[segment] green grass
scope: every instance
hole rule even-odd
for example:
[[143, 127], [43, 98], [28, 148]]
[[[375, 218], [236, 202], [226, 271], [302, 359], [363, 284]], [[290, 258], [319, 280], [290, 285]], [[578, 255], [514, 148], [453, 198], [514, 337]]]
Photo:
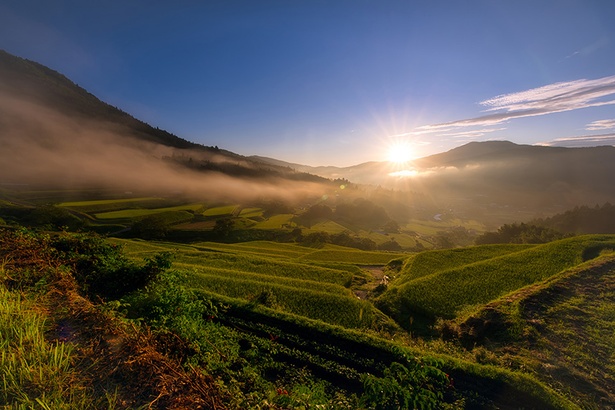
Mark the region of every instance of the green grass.
[[218, 207], [210, 208], [206, 210], [201, 214], [204, 216], [210, 217], [225, 216], [229, 216], [233, 214], [236, 210], [238, 207], [238, 205], [231, 205], [227, 206], [222, 206]]
[[[141, 241], [113, 240], [113, 242], [123, 244], [128, 255], [139, 259], [163, 251], [171, 251], [175, 252], [174, 267], [186, 273], [188, 284], [193, 288], [226, 296], [251, 301], [266, 293], [272, 295], [272, 306], [283, 311], [350, 328], [375, 326], [383, 320], [384, 316], [368, 302], [359, 300], [345, 287], [351, 284], [354, 273], [348, 270], [334, 269], [316, 265], [306, 262], [301, 263], [288, 258], [257, 256], [256, 252], [261, 251], [269, 254], [276, 251], [290, 252], [288, 256], [294, 256], [301, 251], [312, 251], [312, 249], [294, 245], [263, 242], [218, 246], [227, 252], [209, 250], [202, 245], [215, 245], [208, 243], [192, 246], [158, 243], [154, 244]], [[372, 262], [374, 256], [368, 254]], [[355, 254], [363, 253], [349, 251]]]
[[391, 286], [379, 299], [378, 306], [396, 316], [399, 321], [406, 322], [413, 312], [433, 318], [453, 318], [465, 310], [466, 312], [523, 287], [547, 278], [584, 261], [602, 248], [611, 248], [615, 246], [615, 236], [605, 235], [591, 235], [566, 239], [534, 247], [521, 251], [438, 272], [404, 283], [399, 286]]
[[265, 306], [280, 311], [350, 329], [358, 328], [371, 329], [377, 329], [389, 320], [370, 303], [353, 297], [303, 288], [290, 287], [273, 283], [253, 282], [242, 280], [235, 280], [228, 278], [203, 277], [198, 280], [204, 281], [194, 290], [210, 292], [229, 297], [250, 301], [257, 301], [261, 295], [269, 295]]
[[249, 218], [262, 217], [264, 212], [262, 208], [243, 208], [240, 213], [239, 215], [240, 217]]
[[110, 211], [114, 211], [126, 209], [141, 208], [158, 208], [163, 206], [172, 204], [172, 201], [166, 199], [153, 197], [144, 197], [140, 198], [115, 199], [103, 200], [81, 201], [65, 202], [61, 203], [57, 206], [69, 208], [86, 213], [100, 213]]
[[[126, 254], [135, 259], [140, 259], [161, 252], [173, 252], [175, 256], [175, 263], [194, 268], [205, 269], [213, 268], [260, 274], [268, 276], [274, 276], [315, 281], [325, 283], [330, 283], [345, 286], [352, 280], [353, 274], [347, 269], [334, 269], [307, 263], [296, 262], [288, 259], [282, 260], [275, 255], [271, 257], [254, 255], [255, 247], [247, 251], [238, 244], [231, 246], [221, 246], [227, 252], [218, 252], [201, 245], [194, 246], [169, 243], [158, 243], [135, 240], [110, 239], [112, 243], [121, 244], [124, 248]], [[256, 244], [262, 246], [266, 249], [274, 245], [266, 242], [256, 242]], [[296, 245], [285, 245], [293, 250]], [[228, 252], [233, 248], [233, 253]]]
[[[491, 303], [488, 309], [483, 309], [470, 317], [460, 318], [459, 322], [476, 324], [497, 319], [501, 330], [496, 334], [490, 334], [488, 343], [473, 353], [479, 358], [489, 357], [493, 364], [504, 367], [524, 368], [541, 380], [552, 385], [559, 391], [572, 399], [584, 408], [601, 408], [600, 403], [615, 402], [614, 380], [612, 376], [615, 372], [615, 363], [612, 359], [615, 346], [615, 276], [615, 255], [611, 253], [586, 262], [571, 269], [560, 272], [547, 280], [525, 288]], [[466, 331], [476, 338], [477, 332], [471, 329]], [[490, 356], [484, 355], [483, 351], [488, 351]]]
[[373, 240], [376, 244], [380, 245], [389, 241], [394, 240], [403, 248], [412, 248], [416, 246], [417, 242], [415, 237], [407, 234], [399, 233], [394, 233], [386, 234], [375, 232], [370, 232], [360, 231], [359, 234], [361, 236]]
[[325, 232], [331, 234], [335, 234], [344, 232], [355, 231], [339, 223], [332, 221], [328, 220], [326, 221], [318, 223], [314, 225], [309, 229], [305, 232]]
[[162, 213], [176, 211], [189, 211], [196, 212], [203, 208], [203, 204], [187, 204], [178, 206], [161, 208], [147, 209], [126, 209], [100, 213], [96, 213], [94, 216], [98, 219], [102, 220], [119, 219], [135, 219]]
[[409, 281], [441, 271], [461, 267], [461, 266], [528, 249], [535, 245], [509, 244], [499, 244], [493, 245], [474, 246], [456, 249], [436, 250], [422, 252], [407, 258], [397, 279], [392, 284], [398, 286]]
[[69, 343], [49, 342], [46, 337], [46, 317], [42, 310], [38, 310], [33, 302], [23, 298], [19, 293], [10, 291], [1, 283], [0, 288], [0, 408], [25, 408], [60, 409], [89, 408], [101, 408], [80, 384], [78, 375], [72, 365], [77, 359], [73, 346]]
[[402, 227], [402, 231], [411, 231], [421, 235], [426, 235], [431, 236], [435, 235], [440, 231], [444, 231], [451, 228], [462, 226], [469, 230], [474, 230], [478, 232], [483, 232], [486, 230], [484, 225], [476, 221], [471, 221], [456, 219], [448, 219], [444, 216], [442, 220], [438, 221], [434, 219], [428, 220], [424, 220], [414, 219]]
[[[159, 283], [157, 297], [148, 285], [140, 301], [159, 301], [150, 306], [156, 320], [156, 311], [164, 317], [190, 349], [189, 363], [199, 363], [200, 369], [216, 378], [217, 385], [242, 403], [238, 408], [254, 408], [266, 402], [285, 408], [314, 408], [331, 406], [335, 400], [368, 390], [360, 383], [367, 377], [384, 378], [393, 361], [413, 368], [412, 374], [440, 377], [443, 383], [434, 388], [428, 376], [423, 384], [406, 383], [408, 379], [390, 380], [390, 387], [410, 392], [417, 386], [436, 389], [455, 399], [463, 396], [468, 408], [484, 408], [494, 399], [493, 408], [575, 408], [532, 377], [493, 366], [483, 366], [441, 356], [435, 358], [423, 350], [410, 348], [390, 341], [398, 329], [392, 321], [367, 301], [359, 300], [339, 285], [289, 277], [289, 271], [304, 274], [330, 274], [336, 270], [280, 258], [257, 257], [253, 254], [208, 251], [198, 246], [125, 240], [110, 240], [114, 243], [123, 244], [132, 257], [150, 255], [154, 252], [176, 250], [176, 268], [186, 272]], [[614, 238], [590, 237], [581, 244], [570, 243], [548, 251], [567, 254], [579, 250], [581, 260], [598, 255], [602, 248], [613, 247]], [[290, 406], [279, 400], [279, 388], [287, 389], [294, 400], [302, 387], [315, 393], [314, 385], [340, 394], [321, 402]], [[101, 408], [80, 403], [65, 404], [50, 401], [49, 408]], [[252, 250], [273, 251], [276, 245], [265, 241], [245, 245]], [[597, 305], [608, 321], [612, 314], [607, 305]], [[68, 391], [75, 395], [81, 391], [79, 383], [72, 383]], [[454, 379], [456, 388], [449, 386], [449, 377], [436, 369], [443, 369]], [[24, 403], [23, 408], [45, 407], [37, 403]], [[361, 408], [357, 400], [343, 408]], [[342, 252], [343, 248], [330, 246], [324, 250]], [[10, 333], [9, 344], [20, 338]], [[583, 301], [578, 300], [573, 307], [582, 309]], [[142, 318], [147, 326], [152, 325], [145, 316], [133, 316]], [[299, 251], [292, 245], [288, 245], [287, 252]], [[26, 373], [36, 375], [38, 370], [30, 368]], [[0, 326], [0, 342], [6, 331]], [[190, 290], [195, 290], [200, 297], [196, 299]], [[444, 409], [442, 402], [432, 406]], [[509, 254], [499, 258], [511, 257], [517, 254]], [[26, 320], [18, 317], [19, 325]], [[35, 311], [30, 304], [26, 310]], [[54, 359], [47, 357], [47, 364]]]
[[152, 197], [145, 197], [141, 198], [115, 199], [103, 200], [81, 201], [65, 202], [58, 204], [58, 206], [65, 207], [85, 207], [102, 205], [117, 204], [122, 204], [138, 202], [157, 201], [163, 200], [162, 198]]
[[394, 253], [354, 250], [340, 247], [337, 249], [326, 249], [318, 250], [303, 256], [300, 259], [315, 261], [339, 262], [362, 265], [383, 265], [389, 262], [391, 260], [406, 255], [402, 253]]
[[292, 220], [294, 216], [293, 214], [279, 214], [271, 217], [264, 221], [260, 222], [253, 226], [253, 228], [258, 229], [279, 229], [285, 226], [294, 226]]
[[[454, 378], [456, 388], [450, 393], [466, 395], [464, 401], [469, 408], [488, 408], [489, 403], [495, 408], [531, 408], [578, 409], [574, 405], [532, 377], [500, 368], [471, 363], [445, 356], [427, 355], [425, 351], [406, 347], [375, 336], [361, 328], [350, 329], [301, 316], [271, 309], [265, 306], [202, 292], [210, 299], [217, 300], [228, 308], [220, 317], [240, 334], [232, 335], [237, 340], [252, 340], [255, 346], [275, 346], [275, 363], [284, 363], [286, 369], [295, 366], [302, 366], [305, 372], [316, 371], [334, 383], [361, 378], [361, 373], [368, 372], [373, 375], [381, 375], [391, 362], [406, 363], [412, 360], [422, 361], [425, 367], [435, 364]], [[217, 350], [213, 348], [212, 355], [223, 348], [231, 352], [238, 351], [228, 344], [230, 338], [227, 334], [219, 343], [224, 342]], [[263, 350], [252, 361], [266, 356], [270, 352]], [[464, 408], [462, 404], [449, 408]], [[209, 337], [207, 345], [212, 345]]]
[[[346, 296], [352, 296], [351, 292], [346, 288], [341, 285], [328, 282], [322, 282], [311, 280], [301, 279], [285, 276], [268, 275], [214, 267], [201, 265], [197, 266], [191, 264], [179, 263], [175, 263], [173, 266], [183, 271], [188, 275], [188, 283], [192, 286], [206, 286], [210, 290], [219, 285], [213, 282], [221, 282], [227, 280], [235, 282], [243, 282], [255, 284], [269, 284], [289, 287], [299, 289], [305, 289]], [[243, 295], [244, 300], [247, 296]]]
[[203, 242], [194, 244], [195, 247], [221, 251], [226, 252], [254, 253], [263, 256], [295, 258], [305, 255], [314, 251], [314, 249], [305, 247], [299, 245], [266, 241], [250, 241], [252, 242], [247, 242], [232, 244], [227, 244], [212, 242]]
[[217, 268], [234, 270], [244, 272], [255, 273], [264, 275], [309, 280], [327, 283], [332, 283], [344, 286], [350, 283], [352, 275], [344, 271], [305, 264], [268, 258], [258, 257], [253, 255], [231, 254], [226, 254], [210, 252], [200, 252], [182, 252], [177, 254], [176, 261], [178, 263], [188, 264], [196, 267], [201, 266], [209, 268]]

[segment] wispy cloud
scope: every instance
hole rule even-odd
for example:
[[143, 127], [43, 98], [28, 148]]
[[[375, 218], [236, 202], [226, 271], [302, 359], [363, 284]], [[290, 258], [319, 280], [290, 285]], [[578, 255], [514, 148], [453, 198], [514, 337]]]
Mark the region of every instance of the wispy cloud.
[[539, 115], [605, 105], [615, 104], [615, 100], [600, 100], [603, 98], [615, 94], [615, 75], [594, 80], [580, 80], [556, 83], [522, 92], [501, 95], [482, 102], [481, 105], [488, 107], [486, 111], [501, 111], [505, 114], [511, 114], [510, 119], [520, 116]]
[[580, 49], [576, 50], [564, 58], [568, 59], [580, 56], [584, 56], [592, 54], [605, 46], [609, 45], [610, 41], [608, 37], [605, 36], [592, 43]]
[[556, 83], [519, 92], [500, 95], [490, 99], [480, 102], [488, 114], [477, 117], [436, 124], [425, 125], [396, 136], [417, 136], [435, 133], [450, 136], [452, 132], [461, 137], [462, 133], [456, 133], [455, 129], [474, 127], [479, 129], [467, 133], [478, 137], [481, 132], [484, 134], [501, 130], [504, 128], [496, 128], [480, 129], [480, 127], [492, 127], [519, 118], [537, 116], [586, 108], [610, 105], [615, 105], [615, 99], [607, 98], [615, 94], [615, 75], [592, 80], [582, 79], [573, 81]]
[[586, 125], [586, 130], [591, 131], [599, 131], [606, 130], [615, 129], [615, 119], [608, 119], [604, 120], [600, 120], [594, 121]]
[[615, 133], [609, 133], [607, 134], [579, 136], [559, 138], [547, 142], [543, 142], [536, 145], [549, 146], [574, 147], [583, 147], [601, 145], [615, 145]]

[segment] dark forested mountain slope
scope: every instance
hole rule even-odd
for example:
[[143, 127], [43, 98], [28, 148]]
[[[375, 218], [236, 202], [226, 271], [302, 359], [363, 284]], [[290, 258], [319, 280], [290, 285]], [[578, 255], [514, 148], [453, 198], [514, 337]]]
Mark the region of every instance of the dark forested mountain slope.
[[[102, 101], [61, 74], [38, 63], [17, 57], [0, 50], [0, 141], [3, 147], [0, 169], [0, 183], [56, 183], [60, 182], [107, 184], [141, 174], [148, 176], [147, 180], [134, 181], [133, 185], [153, 185], [156, 179], [169, 187], [181, 179], [194, 178], [193, 172], [209, 174], [214, 173], [242, 179], [260, 180], [273, 178], [314, 183], [326, 182], [323, 178], [273, 164], [265, 164], [217, 147], [209, 147], [188, 141], [163, 130], [153, 127]], [[172, 167], [174, 174], [161, 175], [159, 170]]]
[[0, 93], [5, 97], [10, 96], [39, 103], [40, 105], [53, 107], [59, 111], [72, 116], [79, 116], [90, 120], [94, 119], [123, 125], [133, 135], [149, 141], [177, 148], [189, 148], [198, 147], [199, 145], [178, 137], [166, 131], [155, 128], [108, 104], [103, 102], [59, 73], [38, 63], [14, 56], [0, 49]]

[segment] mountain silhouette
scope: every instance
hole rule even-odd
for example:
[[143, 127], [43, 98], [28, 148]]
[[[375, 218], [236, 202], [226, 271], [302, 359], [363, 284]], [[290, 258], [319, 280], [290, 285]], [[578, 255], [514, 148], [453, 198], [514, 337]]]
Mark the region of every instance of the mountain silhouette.
[[[429, 206], [484, 212], [488, 207], [513, 207], [518, 210], [529, 209], [540, 212], [558, 212], [578, 205], [602, 203], [615, 200], [615, 148], [611, 146], [580, 148], [568, 148], [522, 145], [507, 141], [472, 142], [445, 152], [418, 159], [399, 166], [384, 162], [369, 162], [349, 167], [314, 167], [258, 156], [246, 157], [226, 150], [194, 143], [149, 125], [102, 101], [61, 74], [40, 64], [0, 51], [0, 141], [3, 147], [0, 165], [0, 183], [39, 184], [68, 186], [90, 184], [106, 185], [122, 183], [146, 188], [164, 186], [167, 191], [195, 190], [213, 195], [226, 190], [261, 195], [306, 188], [310, 184], [327, 184], [336, 179], [413, 193], [412, 197], [397, 202], [416, 202], [416, 198], [429, 198]], [[200, 175], [222, 175], [232, 179], [223, 182], [219, 179], [203, 182]], [[267, 190], [248, 185], [264, 182]], [[201, 181], [189, 189], [189, 181]], [[230, 183], [231, 180], [239, 183], [240, 188]]]

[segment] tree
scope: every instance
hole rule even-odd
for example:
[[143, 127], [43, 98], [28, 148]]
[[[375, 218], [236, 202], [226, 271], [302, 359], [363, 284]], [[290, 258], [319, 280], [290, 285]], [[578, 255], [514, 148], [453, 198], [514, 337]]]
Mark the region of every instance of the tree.
[[326, 243], [330, 243], [331, 241], [329, 234], [325, 232], [319, 231], [321, 232], [314, 232], [304, 236], [303, 240], [303, 244], [307, 246], [314, 247], [322, 247]]
[[477, 245], [484, 244], [507, 243], [524, 243], [533, 244], [544, 243], [564, 238], [567, 236], [550, 228], [524, 223], [518, 224], [514, 223], [512, 224], [505, 224], [500, 227], [497, 232], [488, 232], [476, 238], [475, 242]]
[[155, 216], [151, 216], [139, 220], [133, 223], [132, 228], [132, 235], [145, 239], [160, 239], [165, 237], [169, 230], [169, 226], [162, 218]]
[[394, 239], [391, 239], [390, 241], [383, 243], [377, 247], [379, 250], [396, 251], [401, 250], [402, 248], [400, 244]]
[[400, 228], [399, 224], [395, 221], [391, 220], [389, 221], [383, 225], [382, 229], [383, 229], [385, 233], [398, 233], [400, 232]]
[[213, 230], [216, 236], [223, 237], [227, 237], [232, 232], [234, 225], [234, 221], [230, 218], [222, 218], [216, 220]]

